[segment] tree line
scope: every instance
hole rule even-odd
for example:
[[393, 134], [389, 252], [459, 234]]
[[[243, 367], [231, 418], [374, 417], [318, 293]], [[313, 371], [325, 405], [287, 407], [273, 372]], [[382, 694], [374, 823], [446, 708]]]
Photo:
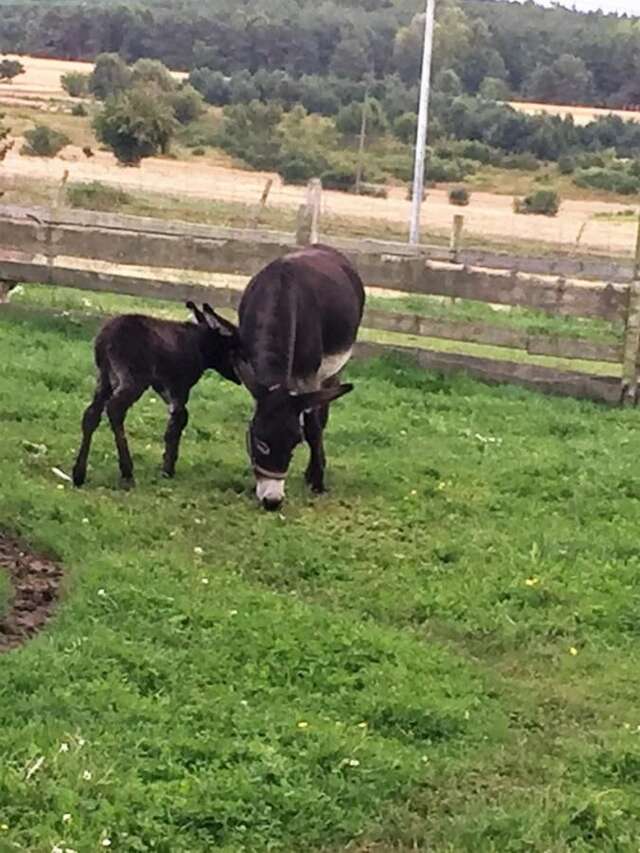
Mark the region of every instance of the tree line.
[[[358, 84], [368, 74], [381, 81], [394, 75], [410, 88], [419, 80], [423, 0], [276, 0], [210, 0], [206, 5], [190, 0], [150, 0], [130, 5], [95, 2], [46, 4], [16, 3], [4, 7], [0, 22], [0, 50], [74, 58], [91, 59], [103, 52], [118, 53], [129, 63], [142, 57], [157, 58], [174, 69], [207, 69], [229, 77], [240, 72], [286, 72], [293, 80], [330, 78]], [[640, 104], [640, 21], [631, 18], [579, 13], [559, 7], [545, 9], [532, 2], [509, 3], [498, 0], [438, 0], [434, 63], [436, 77], [453, 74], [463, 94], [526, 98], [537, 101], [595, 104], [616, 107]]]

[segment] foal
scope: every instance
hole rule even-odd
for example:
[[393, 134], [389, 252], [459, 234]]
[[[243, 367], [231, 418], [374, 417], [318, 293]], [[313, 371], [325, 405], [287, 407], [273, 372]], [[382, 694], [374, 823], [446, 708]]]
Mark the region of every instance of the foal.
[[98, 378], [94, 397], [84, 414], [82, 422], [82, 441], [73, 470], [73, 483], [79, 487], [84, 484], [91, 441], [105, 408], [114, 434], [123, 486], [129, 487], [134, 484], [133, 465], [123, 424], [128, 410], [150, 386], [162, 397], [169, 409], [169, 419], [164, 438], [163, 474], [168, 477], [174, 476], [181, 435], [188, 422], [187, 402], [192, 388], [207, 369], [214, 369], [228, 380], [240, 384], [233, 365], [234, 339], [224, 325], [207, 320], [208, 316], [189, 301], [186, 306], [195, 314], [196, 323], [170, 321], [137, 314], [124, 315], [108, 321], [97, 336], [94, 347]]

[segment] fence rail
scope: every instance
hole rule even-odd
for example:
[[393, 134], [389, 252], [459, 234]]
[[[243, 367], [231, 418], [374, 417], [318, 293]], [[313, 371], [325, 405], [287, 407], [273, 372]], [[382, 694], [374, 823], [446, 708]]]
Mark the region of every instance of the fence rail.
[[[532, 334], [496, 323], [456, 321], [382, 309], [379, 302], [364, 313], [363, 328], [419, 338], [496, 347], [567, 360], [595, 361], [623, 367], [623, 378], [596, 377], [574, 370], [559, 370], [460, 353], [449, 354], [389, 344], [363, 344], [361, 352], [378, 352], [381, 346], [410, 354], [419, 364], [445, 371], [463, 370], [486, 379], [513, 382], [542, 390], [608, 401], [635, 394], [638, 382], [638, 353], [640, 349], [640, 289], [628, 278], [629, 270], [614, 264], [588, 267], [610, 272], [605, 283], [551, 276], [553, 271], [582, 270], [582, 261], [519, 258], [425, 247], [413, 250], [402, 244], [370, 240], [331, 240], [353, 260], [371, 292], [388, 291], [472, 300], [496, 305], [525, 307], [554, 315], [595, 318], [624, 324], [626, 331], [622, 344], [586, 340], [578, 336]], [[139, 217], [74, 210], [0, 206], [0, 282], [32, 282], [169, 300], [206, 300], [231, 309], [237, 308], [242, 287], [206, 282], [206, 274], [249, 277], [273, 259], [309, 241], [318, 224], [315, 193], [309, 193], [310, 204], [300, 209], [297, 234], [249, 229], [231, 229]], [[478, 266], [466, 262], [472, 256]]]

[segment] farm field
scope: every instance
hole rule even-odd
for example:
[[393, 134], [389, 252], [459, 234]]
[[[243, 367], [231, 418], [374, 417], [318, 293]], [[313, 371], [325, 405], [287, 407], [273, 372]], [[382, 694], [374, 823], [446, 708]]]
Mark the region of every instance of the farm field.
[[563, 118], [568, 115], [572, 115], [576, 125], [585, 125], [592, 121], [604, 116], [613, 115], [618, 116], [626, 121], [632, 120], [640, 122], [640, 111], [630, 110], [620, 110], [600, 108], [585, 106], [574, 106], [512, 101], [508, 103], [517, 110], [530, 115], [542, 112], [559, 116]]
[[[227, 156], [212, 150], [204, 157], [193, 157], [189, 150], [177, 147], [176, 158], [148, 158], [139, 169], [122, 169], [111, 154], [96, 150], [89, 161], [80, 149], [87, 144], [96, 148], [88, 120], [56, 112], [55, 100], [65, 95], [59, 85], [60, 73], [78, 68], [88, 71], [91, 64], [23, 58], [28, 74], [0, 87], [0, 102], [8, 96], [7, 119], [18, 134], [38, 120], [66, 132], [73, 142], [55, 159], [20, 157], [20, 143], [8, 154], [0, 172], [0, 184], [8, 197], [13, 187], [31, 183], [59, 182], [66, 170], [70, 181], [98, 181], [139, 194], [178, 194], [185, 199], [255, 206], [268, 180], [274, 180], [268, 203], [273, 210], [295, 212], [304, 198], [305, 188], [284, 185], [277, 175], [239, 168]], [[544, 185], [535, 182], [535, 174], [486, 169], [468, 181], [473, 194], [471, 204], [464, 210], [466, 234], [476, 242], [484, 239], [514, 246], [522, 242], [542, 243], [564, 251], [573, 250], [631, 255], [634, 251], [637, 227], [632, 218], [615, 218], [635, 210], [628, 199], [579, 190], [567, 177], [557, 181], [563, 203], [556, 218], [519, 216], [513, 212], [513, 197], [523, 195]], [[380, 230], [389, 229], [405, 235], [411, 210], [404, 187], [391, 187], [387, 199], [359, 197], [344, 192], [325, 191], [323, 198], [324, 215], [342, 219], [367, 219]], [[453, 217], [459, 210], [448, 203], [449, 186], [443, 185], [429, 190], [423, 216], [425, 230], [442, 237], [450, 233]], [[38, 106], [28, 98], [41, 98]], [[520, 105], [533, 108], [539, 105]]]
[[[243, 391], [210, 376], [195, 390], [177, 478], [169, 483], [158, 476], [165, 408], [150, 394], [133, 409], [128, 423], [139, 487], [120, 492], [112, 440], [106, 424], [97, 432], [86, 489], [77, 492], [52, 474], [52, 466], [69, 471], [78, 439], [80, 417], [93, 388], [90, 342], [102, 298], [29, 287], [0, 312], [1, 395], [0, 526], [62, 561], [67, 571], [63, 603], [47, 630], [27, 646], [0, 659], [0, 849], [38, 853], [54, 849], [145, 851], [361, 851], [633, 851], [640, 831], [637, 684], [640, 668], [637, 640], [639, 482], [628, 462], [640, 452], [636, 413], [418, 372], [393, 358], [347, 368], [357, 390], [334, 408], [327, 438], [330, 495], [313, 501], [302, 488], [303, 451], [299, 450], [286, 506], [280, 515], [261, 514], [253, 503], [244, 451], [244, 425], [251, 406]], [[109, 296], [109, 309], [149, 308], [149, 304]], [[31, 454], [24, 442], [47, 445], [45, 454]]]

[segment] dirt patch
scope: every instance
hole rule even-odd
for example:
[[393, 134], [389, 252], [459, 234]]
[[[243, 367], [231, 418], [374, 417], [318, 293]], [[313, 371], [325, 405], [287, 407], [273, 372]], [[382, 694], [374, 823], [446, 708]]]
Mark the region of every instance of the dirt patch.
[[61, 567], [48, 559], [33, 553], [15, 540], [0, 534], [0, 571], [7, 571], [10, 577], [12, 589], [8, 612], [0, 617], [0, 654], [16, 648], [24, 643], [45, 626], [50, 617], [59, 597], [63, 574]]

